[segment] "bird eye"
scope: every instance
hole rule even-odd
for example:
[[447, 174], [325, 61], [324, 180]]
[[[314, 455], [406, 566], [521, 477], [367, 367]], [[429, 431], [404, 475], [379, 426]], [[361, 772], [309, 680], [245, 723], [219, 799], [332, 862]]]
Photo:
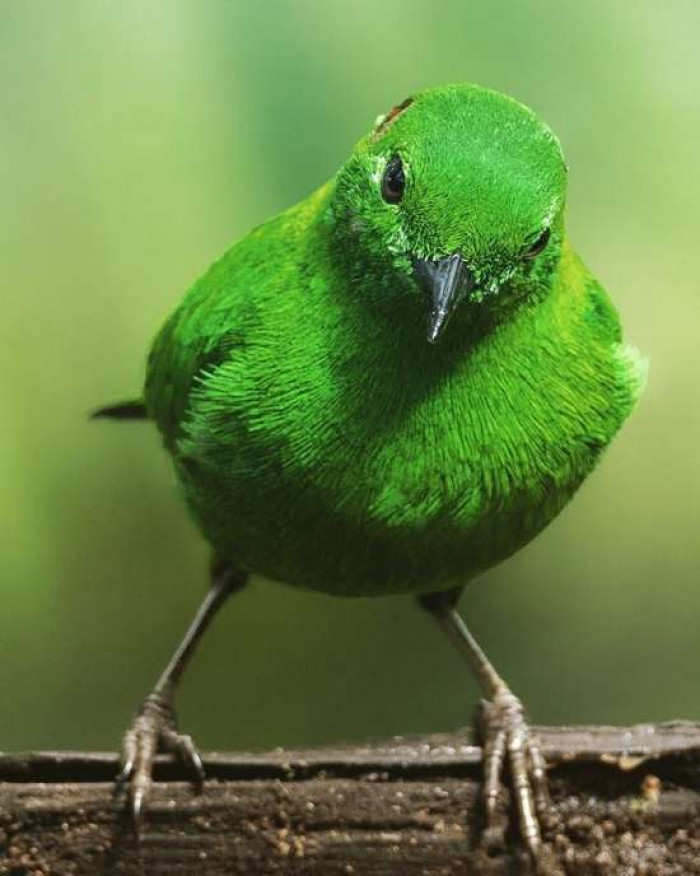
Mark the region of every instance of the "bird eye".
[[381, 184], [381, 193], [383, 198], [387, 203], [396, 204], [400, 201], [403, 195], [405, 186], [405, 178], [401, 159], [398, 155], [394, 155], [389, 161], [386, 167]]
[[533, 259], [541, 253], [546, 247], [549, 241], [552, 232], [547, 227], [539, 236], [527, 249], [524, 254], [524, 259]]

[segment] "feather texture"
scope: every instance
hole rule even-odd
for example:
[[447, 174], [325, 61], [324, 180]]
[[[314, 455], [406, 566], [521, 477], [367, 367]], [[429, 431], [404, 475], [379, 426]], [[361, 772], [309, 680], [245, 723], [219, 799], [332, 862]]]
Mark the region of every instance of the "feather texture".
[[[557, 140], [532, 113], [510, 99], [473, 86], [450, 86], [418, 94], [391, 122], [362, 140], [337, 176], [304, 201], [254, 231], [230, 249], [194, 286], [162, 329], [151, 351], [146, 384], [146, 403], [173, 457], [186, 501], [216, 554], [276, 580], [334, 593], [364, 595], [439, 590], [463, 584], [531, 540], [567, 504], [633, 408], [644, 380], [639, 360], [623, 340], [616, 310], [569, 244], [564, 225], [565, 168]], [[412, 258], [441, 256], [458, 250], [479, 279], [478, 289], [464, 301], [437, 346], [426, 343], [426, 304], [412, 274]], [[408, 179], [402, 203], [384, 204], [378, 183], [389, 156], [401, 154]], [[552, 235], [545, 251], [531, 262], [521, 256], [545, 227]]]

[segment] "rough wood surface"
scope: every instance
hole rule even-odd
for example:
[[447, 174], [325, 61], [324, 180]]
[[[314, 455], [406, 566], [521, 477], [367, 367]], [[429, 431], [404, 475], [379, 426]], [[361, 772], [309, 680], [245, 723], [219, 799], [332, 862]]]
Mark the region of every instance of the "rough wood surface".
[[[390, 876], [447, 876], [453, 874], [517, 874], [531, 872], [511, 829], [506, 830], [504, 846], [488, 854], [478, 846], [480, 826], [479, 787], [481, 751], [466, 734], [394, 740], [371, 746], [247, 754], [210, 754], [205, 760], [209, 779], [202, 795], [196, 797], [177, 766], [161, 760], [142, 840], [137, 844], [125, 823], [120, 800], [113, 799], [111, 780], [116, 771], [115, 755], [62, 752], [0, 756], [0, 874], [43, 876], [50, 874], [202, 874], [264, 874]], [[677, 876], [700, 873], [700, 724], [674, 723], [656, 726], [539, 728], [539, 734], [549, 763], [554, 809], [545, 829], [556, 863], [552, 872], [598, 876]], [[508, 799], [504, 796], [503, 824], [508, 825]]]

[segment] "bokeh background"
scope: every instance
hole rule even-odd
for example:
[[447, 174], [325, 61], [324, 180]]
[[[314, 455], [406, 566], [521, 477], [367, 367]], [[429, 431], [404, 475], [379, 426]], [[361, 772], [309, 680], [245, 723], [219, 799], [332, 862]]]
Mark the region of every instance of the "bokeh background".
[[[292, 0], [148, 0], [1, 3], [0, 13], [0, 732], [0, 748], [114, 748], [137, 703], [153, 682], [204, 590], [207, 551], [177, 498], [172, 472], [153, 429], [141, 424], [88, 423], [85, 413], [102, 403], [139, 393], [148, 342], [187, 287], [236, 237], [308, 193], [332, 174], [376, 116], [417, 88], [448, 81], [473, 80], [509, 92], [537, 110], [561, 136], [571, 168], [571, 236], [620, 306], [628, 335], [651, 360], [649, 385], [640, 407], [573, 504], [534, 544], [471, 586], [461, 610], [537, 722], [627, 722], [700, 717], [700, 369], [698, 364], [700, 247], [700, 55], [700, 5], [694, 0], [571, 0]], [[181, 723], [206, 748], [243, 748], [328, 742], [455, 728], [470, 721], [476, 686], [448, 644], [408, 599], [345, 600], [309, 594], [261, 581], [225, 608], [186, 677], [180, 700]]]

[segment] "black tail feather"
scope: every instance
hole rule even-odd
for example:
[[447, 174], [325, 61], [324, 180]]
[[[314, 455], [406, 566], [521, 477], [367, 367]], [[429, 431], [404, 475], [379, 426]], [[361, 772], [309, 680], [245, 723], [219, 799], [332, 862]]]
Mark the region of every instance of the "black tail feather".
[[148, 413], [145, 405], [142, 400], [129, 400], [131, 401], [122, 402], [97, 409], [90, 414], [90, 419], [140, 420], [148, 419]]

